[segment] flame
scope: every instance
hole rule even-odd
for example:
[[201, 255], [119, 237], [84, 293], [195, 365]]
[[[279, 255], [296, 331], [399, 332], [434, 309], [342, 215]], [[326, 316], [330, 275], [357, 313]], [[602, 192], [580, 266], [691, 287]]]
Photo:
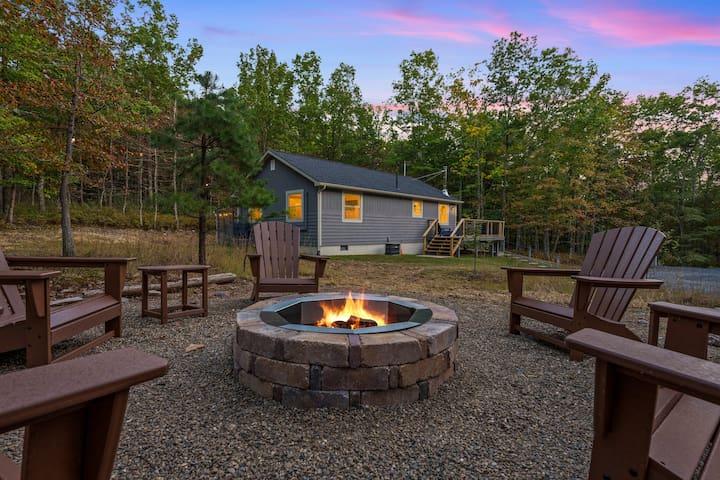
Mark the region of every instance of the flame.
[[[323, 316], [316, 324], [316, 326], [328, 327], [333, 328], [333, 322], [340, 321], [346, 322], [350, 320], [350, 317], [357, 317], [375, 321], [379, 327], [388, 323], [383, 315], [369, 310], [363, 295], [361, 294], [359, 299], [353, 298], [352, 293], [348, 291], [348, 295], [345, 298], [345, 303], [340, 307], [334, 307], [333, 303], [329, 302], [324, 302], [320, 305], [323, 310]], [[352, 324], [351, 328], [356, 330], [360, 326], [356, 324]]]

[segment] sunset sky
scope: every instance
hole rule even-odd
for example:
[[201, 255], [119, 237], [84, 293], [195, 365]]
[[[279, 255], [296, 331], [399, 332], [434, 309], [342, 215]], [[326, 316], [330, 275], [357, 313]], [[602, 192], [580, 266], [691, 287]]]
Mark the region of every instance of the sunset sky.
[[227, 87], [236, 82], [236, 63], [239, 53], [259, 44], [275, 50], [282, 60], [290, 61], [296, 53], [313, 50], [321, 56], [326, 75], [342, 61], [356, 66], [358, 80], [366, 100], [375, 103], [386, 101], [392, 94], [392, 81], [398, 78], [398, 64], [413, 50], [433, 49], [439, 56], [443, 73], [487, 58], [493, 40], [514, 30], [538, 36], [541, 46], [571, 46], [585, 59], [595, 59], [601, 71], [612, 74], [614, 87], [635, 95], [678, 90], [703, 75], [720, 81], [720, 1], [653, 1], [595, 2], [544, 0], [520, 0], [500, 2], [458, 1], [392, 1], [210, 0], [165, 0], [166, 8], [179, 17], [182, 38], [197, 37], [206, 51], [198, 69], [215, 71]]

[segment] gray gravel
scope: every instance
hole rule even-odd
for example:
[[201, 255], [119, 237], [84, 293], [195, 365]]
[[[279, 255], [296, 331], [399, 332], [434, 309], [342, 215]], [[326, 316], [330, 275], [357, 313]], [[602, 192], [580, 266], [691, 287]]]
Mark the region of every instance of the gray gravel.
[[[210, 317], [184, 319], [162, 326], [155, 319], [138, 319], [138, 302], [127, 303], [124, 338], [111, 341], [103, 349], [133, 346], [171, 359], [170, 374], [160, 379], [133, 389], [115, 469], [117, 478], [184, 479], [225, 478], [517, 478], [549, 479], [586, 477], [591, 445], [593, 360], [572, 364], [565, 353], [525, 338], [507, 335], [505, 301], [451, 298], [427, 298], [457, 310], [461, 323], [459, 370], [434, 398], [403, 407], [304, 411], [290, 409], [260, 398], [233, 379], [230, 349], [234, 312], [248, 305], [246, 291], [242, 289], [212, 299]], [[17, 458], [20, 446], [19, 431], [0, 437], [0, 448]], [[21, 368], [22, 354], [0, 354], [0, 372]], [[644, 332], [644, 312], [631, 312], [631, 324], [637, 331]], [[191, 343], [204, 343], [206, 348], [189, 353], [183, 351]]]

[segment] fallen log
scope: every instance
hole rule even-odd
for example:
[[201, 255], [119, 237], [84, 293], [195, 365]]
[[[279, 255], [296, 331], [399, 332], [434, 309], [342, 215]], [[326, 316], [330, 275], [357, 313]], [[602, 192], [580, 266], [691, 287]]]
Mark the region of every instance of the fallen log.
[[[221, 273], [208, 276], [208, 284], [224, 284], [233, 283], [236, 279], [236, 275], [232, 273]], [[142, 292], [142, 285], [129, 285], [124, 287], [123, 292], [123, 296], [128, 297], [140, 296]], [[178, 281], [168, 282], [168, 291], [171, 292], [179, 291], [182, 287], [182, 283], [179, 279]], [[188, 287], [196, 287], [201, 285], [202, 278], [198, 277], [188, 278]], [[160, 283], [152, 283], [148, 286], [150, 291], [160, 291]], [[84, 296], [88, 296], [104, 292], [101, 290], [94, 290], [85, 292]]]

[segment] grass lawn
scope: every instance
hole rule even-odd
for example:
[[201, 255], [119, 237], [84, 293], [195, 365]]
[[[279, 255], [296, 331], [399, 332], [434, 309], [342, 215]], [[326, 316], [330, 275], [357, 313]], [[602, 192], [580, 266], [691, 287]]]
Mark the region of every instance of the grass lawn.
[[[507, 297], [506, 276], [501, 267], [505, 265], [528, 265], [508, 257], [478, 257], [476, 271], [473, 256], [464, 256], [457, 258], [435, 258], [409, 255], [395, 256], [372, 255], [368, 256], [332, 256], [322, 283], [323, 289], [350, 288], [371, 292], [386, 293], [404, 291], [423, 296], [468, 298], [489, 297], [503, 302]], [[124, 256], [138, 258], [130, 267], [131, 283], [139, 283], [136, 266], [146, 264], [178, 264], [197, 263], [197, 235], [192, 231], [150, 231], [144, 230], [89, 227], [75, 227], [76, 254], [87, 256]], [[60, 229], [56, 226], [9, 229], [0, 231], [0, 244], [4, 252], [11, 254], [46, 255], [59, 255], [61, 250]], [[241, 279], [251, 280], [249, 265], [245, 260], [245, 249], [218, 245], [211, 234], [208, 239], [208, 262], [213, 266], [212, 273], [233, 272]], [[553, 277], [528, 277], [525, 282], [525, 290], [529, 295], [549, 301], [568, 302], [573, 286], [571, 279]], [[81, 269], [68, 271], [54, 284], [56, 290], [94, 288], [102, 281], [101, 272]], [[661, 298], [700, 305], [707, 304], [709, 300], [690, 292], [670, 292], [663, 289], [659, 291], [642, 291], [636, 297], [634, 306], [644, 305], [647, 301]], [[301, 273], [308, 275], [312, 273], [310, 262], [301, 262]]]

